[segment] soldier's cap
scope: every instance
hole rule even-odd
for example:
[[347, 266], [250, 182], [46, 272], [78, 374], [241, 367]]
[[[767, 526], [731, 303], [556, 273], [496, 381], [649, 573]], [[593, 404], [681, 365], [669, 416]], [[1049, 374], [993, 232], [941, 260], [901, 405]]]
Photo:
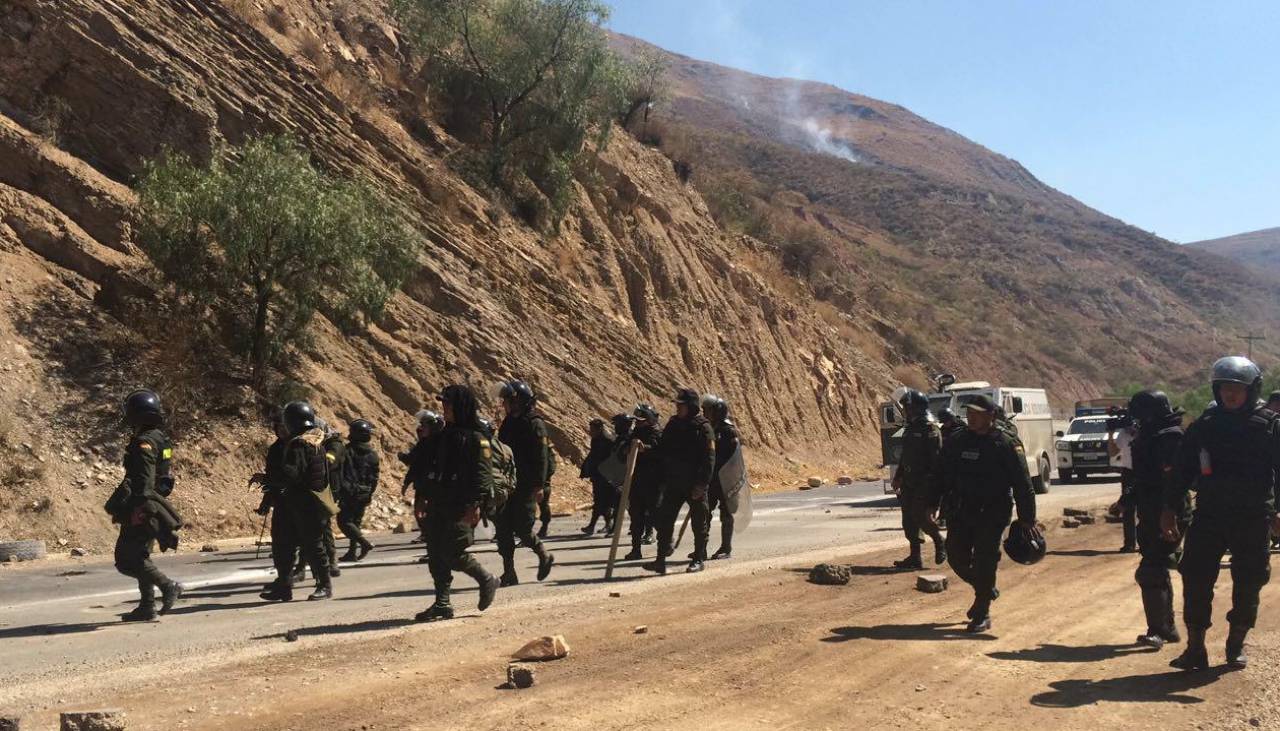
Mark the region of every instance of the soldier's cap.
[[675, 397], [674, 402], [678, 404], [684, 404], [692, 406], [701, 406], [701, 399], [699, 394], [696, 390], [689, 388], [681, 388]]
[[965, 408], [969, 410], [980, 411], [987, 413], [996, 413], [996, 406], [990, 397], [983, 395], [978, 395], [965, 403]]

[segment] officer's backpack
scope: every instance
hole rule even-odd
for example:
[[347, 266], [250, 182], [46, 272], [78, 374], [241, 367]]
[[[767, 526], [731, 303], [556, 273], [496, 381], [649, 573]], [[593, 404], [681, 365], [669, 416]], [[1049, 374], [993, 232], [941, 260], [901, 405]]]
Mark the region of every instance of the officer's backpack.
[[492, 475], [492, 492], [483, 499], [482, 513], [487, 519], [494, 520], [515, 490], [515, 477], [516, 473], [514, 456], [510, 447], [496, 438], [489, 438], [488, 442]]
[[352, 496], [352, 491], [358, 489], [358, 482], [354, 465], [351, 459], [350, 454], [340, 434], [335, 433], [326, 437], [322, 443], [322, 448], [325, 454], [328, 486], [334, 498], [340, 501]]

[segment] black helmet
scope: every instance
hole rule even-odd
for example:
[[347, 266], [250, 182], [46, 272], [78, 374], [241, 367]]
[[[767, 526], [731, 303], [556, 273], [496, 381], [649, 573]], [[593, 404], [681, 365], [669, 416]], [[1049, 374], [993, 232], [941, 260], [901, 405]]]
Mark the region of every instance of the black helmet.
[[1229, 356], [1221, 358], [1215, 362], [1212, 369], [1211, 382], [1214, 395], [1218, 404], [1222, 404], [1222, 399], [1219, 393], [1219, 386], [1223, 383], [1238, 383], [1248, 386], [1248, 395], [1245, 408], [1252, 408], [1260, 396], [1262, 385], [1262, 373], [1259, 367], [1249, 359], [1241, 356]]
[[616, 436], [620, 437], [624, 437], [630, 433], [636, 420], [635, 416], [629, 414], [619, 413], [612, 417], [612, 425]]
[[349, 437], [352, 442], [369, 442], [375, 429], [374, 424], [362, 418], [354, 421], [349, 424]]
[[531, 387], [527, 382], [520, 380], [512, 380], [503, 384], [499, 393], [501, 399], [511, 399], [520, 407], [528, 408], [535, 403], [536, 397]]
[[125, 420], [129, 425], [136, 427], [159, 426], [163, 420], [160, 400], [157, 394], [149, 390], [141, 389], [133, 392], [127, 396], [123, 403], [122, 408]]
[[294, 401], [287, 404], [283, 409], [282, 418], [286, 431], [292, 436], [296, 436], [316, 426], [317, 420], [314, 410], [310, 404], [305, 401]]
[[720, 422], [727, 420], [729, 416], [729, 407], [726, 401], [721, 397], [714, 395], [706, 395], [702, 401], [702, 408], [704, 413], [713, 421]]
[[696, 412], [701, 411], [702, 400], [699, 394], [696, 390], [689, 388], [680, 388], [674, 398], [674, 403], [681, 404], [691, 407]]
[[910, 389], [900, 398], [899, 403], [905, 413], [909, 415], [915, 413], [919, 413], [919, 410], [928, 408], [928, 397], [923, 393], [914, 389]]
[[645, 421], [651, 421], [656, 422], [660, 416], [657, 411], [652, 405], [645, 403], [639, 403], [635, 408], [633, 412], [634, 417], [638, 420]]
[[942, 424], [951, 424], [957, 420], [957, 416], [951, 408], [947, 407], [942, 409], [937, 415], [939, 420]]
[[1026, 527], [1020, 523], [1016, 523], [1011, 526], [1003, 545], [1006, 554], [1017, 563], [1027, 565], [1035, 564], [1045, 557], [1047, 548], [1046, 539], [1037, 527]]
[[593, 417], [589, 422], [588, 426], [593, 429], [603, 428], [605, 424], [605, 420], [601, 418], [597, 417]]
[[421, 410], [415, 416], [420, 427], [426, 427], [434, 431], [443, 428], [444, 424], [444, 419], [439, 413], [429, 410]]
[[442, 404], [449, 404], [454, 416], [454, 422], [460, 426], [469, 427], [478, 426], [478, 404], [473, 390], [468, 385], [456, 384], [444, 388], [438, 398]]
[[477, 421], [477, 427], [486, 438], [492, 439], [494, 435], [494, 428], [493, 424], [489, 419], [483, 418], [479, 418]]
[[1146, 421], [1155, 421], [1173, 414], [1173, 409], [1166, 394], [1158, 390], [1143, 390], [1133, 395], [1129, 401], [1128, 410], [1130, 415], [1139, 422]]

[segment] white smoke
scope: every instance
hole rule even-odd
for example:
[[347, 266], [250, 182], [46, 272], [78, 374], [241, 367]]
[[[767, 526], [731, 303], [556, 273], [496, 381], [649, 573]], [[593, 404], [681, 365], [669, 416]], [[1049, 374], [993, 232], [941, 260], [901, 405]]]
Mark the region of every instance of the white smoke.
[[850, 146], [833, 138], [833, 134], [830, 129], [820, 125], [818, 121], [811, 117], [807, 117], [799, 125], [805, 135], [806, 141], [811, 148], [817, 152], [846, 160], [853, 163], [858, 163], [859, 159]]

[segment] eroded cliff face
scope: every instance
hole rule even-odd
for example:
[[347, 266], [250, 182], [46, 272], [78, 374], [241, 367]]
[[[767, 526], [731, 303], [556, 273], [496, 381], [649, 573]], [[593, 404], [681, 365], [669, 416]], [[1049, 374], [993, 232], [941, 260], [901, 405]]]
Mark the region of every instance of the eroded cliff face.
[[[257, 469], [268, 438], [252, 394], [229, 386], [204, 402], [197, 384], [169, 383], [182, 324], [138, 316], [119, 303], [148, 298], [144, 259], [132, 240], [133, 183], [144, 161], [169, 147], [206, 157], [217, 142], [282, 131], [297, 136], [325, 169], [369, 178], [413, 212], [426, 236], [417, 266], [380, 321], [357, 335], [343, 335], [321, 318], [298, 374], [320, 411], [339, 424], [359, 416], [375, 421], [391, 469], [372, 520], [381, 526], [397, 521], [399, 466], [390, 455], [411, 440], [412, 415], [449, 382], [468, 381], [485, 391], [486, 411], [496, 410], [491, 387], [511, 374], [529, 379], [542, 391], [557, 453], [567, 463], [582, 457], [585, 421], [652, 400], [667, 415], [674, 387], [687, 384], [728, 397], [753, 456], [758, 480], [773, 486], [813, 471], [868, 471], [877, 460], [873, 407], [890, 382], [886, 366], [872, 361], [819, 317], [812, 302], [762, 264], [750, 242], [722, 235], [694, 190], [680, 183], [666, 158], [618, 133], [596, 164], [597, 186], [578, 186], [574, 204], [558, 235], [541, 235], [504, 212], [450, 171], [445, 161], [460, 145], [433, 121], [394, 26], [372, 4], [74, 0], [0, 0], [0, 451], [0, 538], [40, 537], [102, 547], [111, 533], [100, 505], [120, 477], [118, 399], [134, 386], [162, 381], [177, 402], [179, 502], [198, 536], [255, 531], [244, 481]], [[556, 477], [561, 508], [583, 500], [576, 470], [563, 463]]]

